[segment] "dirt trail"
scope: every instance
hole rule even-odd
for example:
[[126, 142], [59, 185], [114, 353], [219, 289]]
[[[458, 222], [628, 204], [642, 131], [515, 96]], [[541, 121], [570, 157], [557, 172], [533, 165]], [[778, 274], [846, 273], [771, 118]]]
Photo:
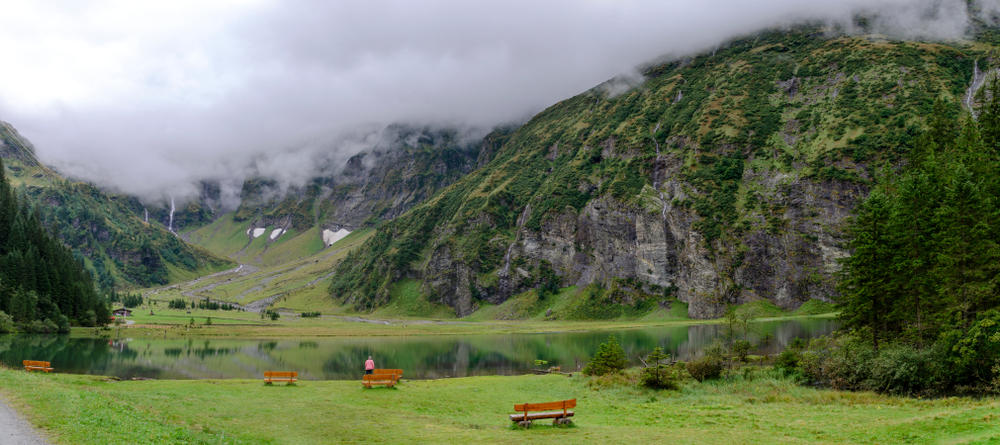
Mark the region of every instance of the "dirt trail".
[[47, 440], [15, 411], [10, 407], [3, 398], [0, 398], [0, 444], [5, 445], [46, 445], [50, 443]]

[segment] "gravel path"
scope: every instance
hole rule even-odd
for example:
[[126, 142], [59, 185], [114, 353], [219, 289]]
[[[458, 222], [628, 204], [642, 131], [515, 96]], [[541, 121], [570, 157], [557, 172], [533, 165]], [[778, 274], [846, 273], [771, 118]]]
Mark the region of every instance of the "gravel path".
[[9, 407], [4, 399], [0, 398], [0, 445], [44, 445], [49, 443], [27, 422], [15, 411]]

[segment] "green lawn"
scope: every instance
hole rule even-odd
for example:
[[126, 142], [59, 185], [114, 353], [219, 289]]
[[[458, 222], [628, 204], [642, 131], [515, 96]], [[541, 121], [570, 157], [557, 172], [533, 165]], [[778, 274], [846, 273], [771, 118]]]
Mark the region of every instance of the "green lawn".
[[[362, 443], [732, 443], [983, 443], [1000, 441], [1000, 401], [994, 398], [954, 398], [923, 400], [805, 388], [761, 370], [753, 380], [734, 376], [733, 381], [701, 384], [687, 381], [680, 391], [655, 391], [626, 386], [601, 387], [585, 377], [544, 376], [480, 377], [405, 382], [396, 389], [363, 389], [358, 381], [306, 381], [294, 386], [264, 386], [260, 380], [115, 381], [95, 376], [30, 374], [13, 370], [0, 370], [0, 391], [57, 443]], [[579, 402], [573, 428], [556, 428], [542, 420], [529, 430], [511, 428], [506, 417], [514, 403], [550, 401], [576, 397]]]

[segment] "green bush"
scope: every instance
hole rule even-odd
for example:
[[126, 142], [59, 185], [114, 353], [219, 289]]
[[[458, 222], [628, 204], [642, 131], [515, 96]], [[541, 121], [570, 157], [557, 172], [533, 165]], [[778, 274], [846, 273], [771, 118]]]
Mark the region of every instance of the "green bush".
[[600, 345], [598, 351], [590, 362], [586, 365], [582, 371], [585, 375], [598, 376], [614, 373], [619, 373], [625, 369], [627, 362], [624, 351], [614, 336], [609, 336], [608, 341]]
[[884, 348], [869, 362], [870, 373], [867, 381], [863, 382], [860, 389], [870, 390], [887, 393], [913, 395], [930, 392], [937, 388], [935, 374], [931, 368], [934, 362], [933, 357], [933, 352], [929, 350], [919, 350], [909, 345], [896, 345]]
[[50, 334], [59, 332], [59, 326], [50, 319], [41, 320], [34, 320], [31, 322], [24, 325], [23, 330], [28, 333]]
[[13, 319], [11, 316], [0, 310], [0, 334], [10, 333], [14, 332], [15, 327]]
[[663, 362], [669, 361], [670, 356], [664, 353], [661, 347], [657, 347], [646, 357], [646, 366], [641, 370], [640, 381], [643, 386], [655, 389], [677, 389], [678, 373], [675, 368]]
[[749, 341], [745, 340], [734, 340], [731, 345], [732, 357], [741, 362], [746, 362], [749, 354], [753, 347]]
[[796, 374], [799, 372], [799, 366], [802, 359], [801, 351], [789, 348], [782, 351], [776, 358], [774, 366], [776, 370], [780, 371], [783, 375], [788, 376]]
[[999, 376], [994, 370], [1000, 362], [1000, 311], [990, 310], [981, 314], [968, 329], [955, 329], [943, 334], [935, 346], [936, 352], [941, 355], [943, 363], [947, 369], [946, 382], [951, 386], [971, 389], [989, 384]]
[[718, 356], [712, 355], [707, 355], [691, 361], [686, 364], [686, 368], [689, 374], [696, 380], [700, 382], [708, 380], [716, 379], [720, 377], [723, 369], [723, 361]]

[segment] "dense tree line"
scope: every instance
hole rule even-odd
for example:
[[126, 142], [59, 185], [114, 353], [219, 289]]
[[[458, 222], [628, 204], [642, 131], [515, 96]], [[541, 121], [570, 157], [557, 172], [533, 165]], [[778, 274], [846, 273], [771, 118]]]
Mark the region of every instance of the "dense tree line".
[[[844, 372], [819, 378], [832, 381], [853, 382], [863, 389], [895, 388], [902, 392], [947, 392], [964, 388], [1000, 390], [1000, 274], [1000, 142], [1000, 96], [987, 93], [988, 98], [976, 117], [950, 109], [940, 100], [928, 120], [928, 130], [915, 141], [902, 166], [893, 173], [887, 172], [859, 206], [849, 229], [851, 256], [845, 260], [840, 289], [841, 316], [853, 339], [824, 345], [812, 357], [828, 357], [813, 368], [828, 374], [835, 368]], [[864, 373], [885, 368], [884, 378]], [[989, 90], [1000, 93], [996, 80]], [[901, 371], [913, 378], [898, 379]]]
[[916, 141], [905, 166], [895, 177], [883, 180], [860, 205], [850, 230], [852, 256], [846, 260], [841, 288], [844, 319], [848, 327], [864, 331], [874, 345], [894, 339], [904, 339], [919, 345], [935, 339], [944, 331], [953, 328], [968, 328], [983, 312], [1000, 306], [1000, 294], [996, 293], [1000, 268], [1000, 182], [1000, 101], [994, 97], [983, 108], [977, 120], [966, 117], [959, 123], [941, 102], [937, 104], [927, 132]]
[[79, 260], [74, 257], [71, 251], [48, 233], [40, 222], [38, 214], [24, 199], [19, 199], [6, 179], [4, 167], [0, 162], [0, 311], [25, 331], [46, 332], [66, 332], [71, 324], [92, 326], [108, 320], [109, 312], [103, 297], [98, 294], [91, 277]]

